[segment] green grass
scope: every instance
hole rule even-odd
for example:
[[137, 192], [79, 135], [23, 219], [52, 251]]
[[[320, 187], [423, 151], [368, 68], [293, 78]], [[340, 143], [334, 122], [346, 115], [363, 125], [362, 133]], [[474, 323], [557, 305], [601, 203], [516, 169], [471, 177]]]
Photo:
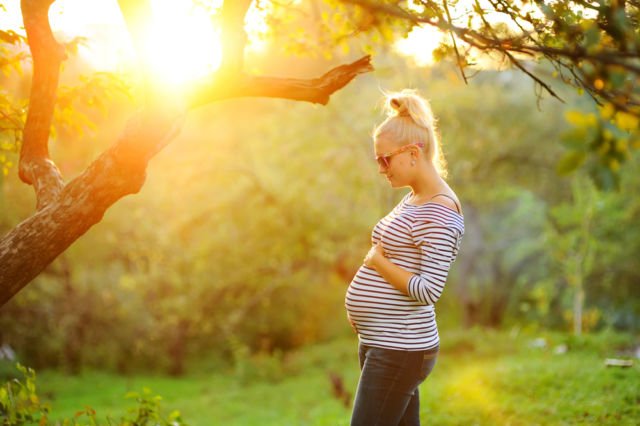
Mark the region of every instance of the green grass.
[[[620, 351], [637, 346], [639, 341], [630, 336], [608, 333], [575, 338], [560, 334], [529, 334], [472, 330], [461, 332], [443, 330], [443, 344], [436, 368], [421, 388], [421, 415], [424, 424], [435, 425], [637, 425], [640, 421], [640, 367], [637, 359], [632, 368], [606, 368], [604, 358], [620, 356]], [[167, 412], [179, 409], [184, 420], [192, 426], [231, 425], [281, 426], [292, 425], [349, 425], [350, 410], [332, 396], [328, 372], [332, 371], [341, 375], [348, 391], [354, 393], [358, 377], [356, 349], [356, 337], [307, 348], [284, 357], [247, 359], [233, 371], [209, 371], [205, 373], [193, 373], [181, 378], [143, 375], [127, 377], [97, 372], [87, 372], [78, 376], [68, 376], [49, 370], [38, 375], [39, 394], [51, 402], [53, 419], [68, 418], [87, 406], [97, 410], [99, 420], [118, 416], [135, 403], [123, 398], [128, 391], [139, 391], [146, 387], [163, 397], [163, 409]], [[545, 348], [534, 347], [531, 343], [535, 337], [544, 337], [547, 343]], [[565, 343], [569, 351], [556, 355], [554, 348]]]

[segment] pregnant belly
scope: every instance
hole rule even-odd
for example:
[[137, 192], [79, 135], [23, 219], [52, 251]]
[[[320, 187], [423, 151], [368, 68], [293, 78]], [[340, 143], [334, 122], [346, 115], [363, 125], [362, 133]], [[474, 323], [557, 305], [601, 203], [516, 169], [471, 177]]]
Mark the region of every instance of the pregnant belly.
[[349, 319], [356, 327], [363, 322], [385, 322], [392, 318], [397, 320], [406, 315], [407, 311], [411, 311], [415, 303], [388, 283], [374, 270], [363, 265], [358, 271], [347, 289], [345, 300], [345, 305]]

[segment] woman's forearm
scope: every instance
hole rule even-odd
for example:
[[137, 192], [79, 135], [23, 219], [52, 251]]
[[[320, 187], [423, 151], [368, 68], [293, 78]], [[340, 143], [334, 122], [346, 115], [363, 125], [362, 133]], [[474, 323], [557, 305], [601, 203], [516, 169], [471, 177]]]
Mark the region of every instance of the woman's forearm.
[[383, 256], [377, 256], [372, 266], [385, 280], [402, 293], [408, 295], [408, 283], [413, 274], [400, 267], [392, 262], [387, 258]]

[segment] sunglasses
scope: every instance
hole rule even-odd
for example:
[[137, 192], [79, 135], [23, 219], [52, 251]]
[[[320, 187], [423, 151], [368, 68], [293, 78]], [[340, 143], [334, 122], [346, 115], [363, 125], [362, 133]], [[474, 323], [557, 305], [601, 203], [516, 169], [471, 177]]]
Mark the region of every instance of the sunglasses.
[[388, 153], [377, 156], [375, 158], [380, 167], [384, 169], [388, 168], [390, 164], [390, 159], [394, 156], [408, 150], [413, 147], [423, 148], [425, 144], [421, 143], [414, 143], [412, 144], [404, 145], [396, 150]]

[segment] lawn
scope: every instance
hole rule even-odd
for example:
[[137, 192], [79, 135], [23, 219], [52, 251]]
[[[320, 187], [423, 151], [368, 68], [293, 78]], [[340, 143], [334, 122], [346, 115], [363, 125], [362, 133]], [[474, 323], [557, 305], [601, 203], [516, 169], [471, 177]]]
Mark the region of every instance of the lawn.
[[[474, 329], [465, 331], [442, 331], [443, 344], [436, 368], [421, 388], [422, 401], [421, 414], [424, 424], [437, 425], [640, 425], [640, 360], [636, 359], [632, 368], [606, 367], [603, 360], [610, 357], [631, 357], [631, 353], [640, 343], [637, 337], [622, 334], [604, 333], [577, 338], [557, 333], [531, 333]], [[119, 416], [136, 403], [124, 398], [127, 392], [148, 388], [162, 397], [163, 413], [179, 410], [184, 420], [191, 426], [232, 425], [280, 426], [293, 425], [349, 425], [350, 409], [333, 396], [329, 372], [334, 372], [341, 377], [348, 392], [354, 393], [358, 377], [355, 336], [313, 346], [285, 356], [248, 358], [233, 368], [221, 369], [202, 367], [200, 373], [193, 372], [181, 378], [147, 375], [121, 376], [100, 372], [86, 372], [75, 377], [52, 371], [41, 371], [37, 378], [38, 393], [52, 405], [52, 419], [70, 418], [79, 410], [89, 407], [95, 409], [99, 420]]]

